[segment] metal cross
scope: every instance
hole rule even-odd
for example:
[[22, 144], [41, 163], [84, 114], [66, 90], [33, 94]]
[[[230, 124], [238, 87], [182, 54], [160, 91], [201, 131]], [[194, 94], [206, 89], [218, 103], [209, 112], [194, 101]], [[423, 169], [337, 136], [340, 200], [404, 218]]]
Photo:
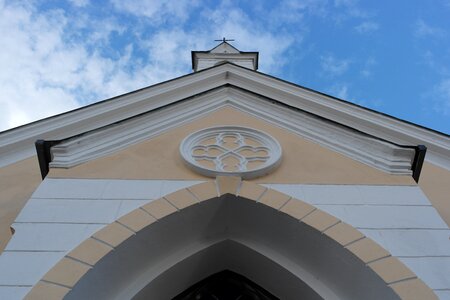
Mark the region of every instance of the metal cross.
[[214, 40], [214, 41], [218, 41], [220, 42], [223, 41], [221, 42], [235, 41], [234, 39], [226, 39], [224, 36], [223, 39]]

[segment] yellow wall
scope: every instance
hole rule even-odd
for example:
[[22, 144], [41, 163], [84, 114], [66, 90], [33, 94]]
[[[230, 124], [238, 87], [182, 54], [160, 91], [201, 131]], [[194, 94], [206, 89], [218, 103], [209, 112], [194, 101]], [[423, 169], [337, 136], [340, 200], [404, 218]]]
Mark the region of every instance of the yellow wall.
[[11, 232], [10, 227], [18, 214], [39, 184], [41, 183], [41, 177], [37, 157], [32, 157], [8, 166], [0, 168], [0, 253], [1, 253], [9, 240], [11, 236]]
[[422, 189], [433, 205], [438, 211], [446, 223], [450, 226], [450, 171], [434, 165], [430, 163], [424, 163], [423, 167], [419, 181], [419, 185]]
[[283, 152], [283, 159], [280, 167], [269, 175], [253, 180], [259, 183], [304, 183], [335, 184], [375, 184], [398, 185], [415, 185], [411, 176], [390, 175], [304, 139], [252, 116], [241, 112], [230, 107], [226, 107], [212, 113], [205, 117], [133, 146], [112, 155], [91, 161], [69, 169], [52, 168], [48, 176], [56, 178], [62, 177], [71, 178], [106, 178], [129, 179], [178, 179], [193, 180], [206, 178], [193, 172], [184, 165], [179, 153], [179, 146], [182, 139], [192, 132], [208, 127], [222, 125], [234, 125], [250, 127], [264, 131], [276, 138], [282, 146]]
[[[51, 169], [48, 177], [59, 178], [93, 178], [130, 179], [205, 180], [206, 178], [193, 172], [185, 166], [180, 157], [178, 147], [183, 138], [194, 131], [210, 126], [227, 125], [237, 125], [250, 127], [262, 130], [270, 134], [279, 141], [283, 149], [283, 160], [279, 168], [270, 174], [252, 181], [259, 183], [292, 183], [315, 184], [375, 184], [398, 185], [416, 185], [411, 176], [390, 175], [353, 160], [345, 156], [303, 139], [282, 129], [231, 108], [224, 108], [205, 117], [113, 154], [69, 169]], [[37, 159], [35, 156], [0, 169], [0, 254], [11, 235], [10, 226], [33, 192], [41, 182], [40, 172]], [[419, 185], [446, 222], [450, 225], [450, 172], [433, 164], [424, 163]]]

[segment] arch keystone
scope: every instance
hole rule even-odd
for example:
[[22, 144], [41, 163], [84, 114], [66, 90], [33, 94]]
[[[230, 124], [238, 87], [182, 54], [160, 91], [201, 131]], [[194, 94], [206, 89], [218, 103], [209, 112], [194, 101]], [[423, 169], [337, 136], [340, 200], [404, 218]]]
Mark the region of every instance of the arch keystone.
[[239, 187], [240, 187], [241, 183], [241, 178], [237, 176], [217, 176], [216, 179], [219, 195], [220, 196], [226, 194], [228, 194], [237, 195]]

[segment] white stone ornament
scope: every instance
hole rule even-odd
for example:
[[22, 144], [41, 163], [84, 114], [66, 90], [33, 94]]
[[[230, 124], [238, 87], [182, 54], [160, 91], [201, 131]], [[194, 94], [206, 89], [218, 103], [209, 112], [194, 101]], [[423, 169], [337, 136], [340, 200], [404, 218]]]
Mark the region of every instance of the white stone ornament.
[[272, 137], [266, 133], [250, 128], [234, 126], [222, 126], [216, 127], [208, 128], [192, 133], [183, 140], [180, 146], [180, 152], [182, 157], [189, 167], [200, 174], [210, 177], [215, 177], [221, 175], [239, 176], [245, 179], [249, 179], [265, 175], [278, 166], [281, 161], [282, 152], [280, 144]]

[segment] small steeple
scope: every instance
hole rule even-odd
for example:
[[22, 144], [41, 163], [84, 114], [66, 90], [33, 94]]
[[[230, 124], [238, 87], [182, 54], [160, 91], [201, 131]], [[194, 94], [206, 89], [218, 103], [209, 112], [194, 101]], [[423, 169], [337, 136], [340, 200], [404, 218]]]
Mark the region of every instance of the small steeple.
[[232, 45], [227, 42], [231, 41], [235, 41], [229, 39], [223, 38], [222, 40], [214, 40], [222, 42], [212, 49], [208, 51], [192, 51], [192, 67], [194, 72], [209, 68], [225, 62], [229, 62], [249, 69], [256, 70], [258, 69], [258, 60], [259, 52], [244, 52], [240, 51]]

